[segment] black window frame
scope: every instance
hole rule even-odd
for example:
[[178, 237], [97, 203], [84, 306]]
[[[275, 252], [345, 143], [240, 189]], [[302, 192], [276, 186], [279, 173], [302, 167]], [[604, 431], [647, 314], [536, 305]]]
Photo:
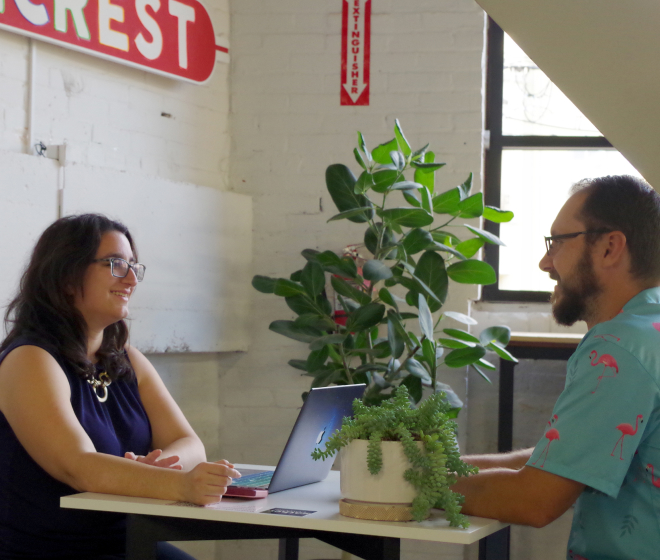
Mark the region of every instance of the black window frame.
[[[503, 104], [504, 42], [504, 32], [489, 16], [487, 38], [486, 105], [485, 129], [489, 134], [489, 141], [485, 151], [484, 174], [484, 200], [486, 205], [500, 207], [501, 202], [501, 185], [502, 153], [504, 149], [614, 149], [611, 143], [603, 136], [504, 136], [502, 132]], [[497, 283], [482, 287], [481, 301], [492, 302], [549, 302], [551, 292], [502, 290], [499, 286], [499, 245], [486, 244], [484, 258], [497, 272]], [[486, 220], [483, 228], [499, 237], [500, 225]], [[539, 261], [542, 256], [543, 246], [539, 238]]]

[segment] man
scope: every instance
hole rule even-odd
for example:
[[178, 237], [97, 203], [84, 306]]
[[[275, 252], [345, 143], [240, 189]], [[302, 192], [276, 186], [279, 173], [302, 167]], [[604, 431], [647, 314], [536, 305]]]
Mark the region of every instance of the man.
[[538, 265], [557, 281], [552, 300], [554, 318], [561, 324], [568, 325], [584, 319], [589, 329], [567, 366], [566, 385], [555, 406], [544, 435], [535, 448], [499, 455], [473, 456], [463, 458], [481, 469], [479, 474], [459, 481], [453, 489], [465, 495], [464, 513], [499, 519], [506, 522], [542, 527], [559, 517], [577, 500], [572, 529], [568, 545], [568, 558], [605, 559], [652, 559], [660, 555], [660, 477], [660, 451], [660, 243], [660, 196], [644, 181], [628, 176], [610, 176], [578, 183], [552, 225], [551, 237], [546, 239], [547, 252]]

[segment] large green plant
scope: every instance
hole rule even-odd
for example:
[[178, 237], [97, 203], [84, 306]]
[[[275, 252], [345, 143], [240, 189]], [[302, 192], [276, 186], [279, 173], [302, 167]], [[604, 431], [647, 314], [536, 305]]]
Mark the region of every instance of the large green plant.
[[[415, 487], [417, 494], [412, 503], [412, 515], [417, 522], [425, 519], [432, 507], [444, 509], [451, 526], [460, 526], [467, 528], [469, 524], [467, 517], [460, 513], [463, 497], [450, 489], [459, 476], [467, 476], [478, 472], [478, 468], [467, 464], [461, 460], [456, 442], [456, 424], [451, 418], [451, 408], [442, 393], [437, 393], [428, 398], [415, 409], [411, 407], [406, 386], [399, 386], [393, 399], [374, 407], [367, 407], [356, 398], [353, 405], [354, 417], [344, 417], [341, 429], [335, 432], [327, 441], [325, 450], [315, 449], [311, 456], [316, 460], [332, 457], [337, 451], [355, 439], [368, 440], [367, 467], [372, 475], [378, 474], [382, 467], [382, 456], [381, 441], [400, 441], [411, 466], [403, 473], [403, 478]], [[417, 445], [418, 440], [423, 443], [421, 450]]]
[[[490, 284], [496, 282], [496, 273], [488, 263], [471, 258], [487, 243], [502, 245], [498, 237], [482, 229], [455, 221], [480, 217], [498, 223], [512, 220], [513, 213], [484, 205], [482, 192], [471, 194], [472, 174], [461, 185], [441, 193], [435, 193], [435, 172], [446, 164], [437, 162], [427, 146], [413, 152], [397, 121], [393, 139], [369, 151], [360, 132], [354, 155], [363, 172], [357, 177], [343, 164], [330, 165], [326, 172], [327, 189], [339, 211], [329, 222], [344, 220], [365, 224], [364, 245], [373, 256], [360, 271], [354, 259], [330, 251], [304, 250], [305, 266], [287, 278], [254, 277], [252, 283], [258, 291], [282, 296], [298, 318], [271, 322], [269, 329], [309, 345], [308, 359], [290, 359], [289, 364], [312, 378], [312, 388], [340, 384], [366, 383], [365, 404], [376, 404], [390, 397], [392, 388], [403, 383], [416, 403], [422, 398], [423, 385], [434, 391], [444, 391], [457, 413], [461, 403], [449, 386], [438, 381], [438, 370], [443, 365], [452, 368], [471, 367], [488, 380], [485, 370], [494, 370], [495, 366], [484, 359], [487, 350], [492, 350], [504, 359], [516, 361], [505, 349], [511, 335], [507, 327], [488, 327], [477, 337], [463, 329], [439, 327], [440, 320], [447, 317], [469, 326], [477, 322], [463, 314], [450, 311], [439, 313], [447, 298], [450, 280], [463, 284]], [[334, 321], [332, 307], [326, 294], [326, 273], [347, 318], [345, 326]], [[420, 325], [416, 335], [406, 324], [413, 319]], [[468, 233], [468, 239], [460, 240], [454, 228]]]

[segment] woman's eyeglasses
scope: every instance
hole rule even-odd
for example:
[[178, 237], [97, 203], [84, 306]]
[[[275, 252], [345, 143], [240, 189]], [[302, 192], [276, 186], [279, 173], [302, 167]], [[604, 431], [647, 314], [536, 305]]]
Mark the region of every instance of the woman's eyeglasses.
[[110, 262], [111, 275], [118, 278], [125, 278], [132, 268], [138, 282], [143, 281], [146, 268], [142, 263], [134, 263], [132, 264], [121, 258], [115, 257], [110, 257], [108, 258], [96, 259], [91, 262]]

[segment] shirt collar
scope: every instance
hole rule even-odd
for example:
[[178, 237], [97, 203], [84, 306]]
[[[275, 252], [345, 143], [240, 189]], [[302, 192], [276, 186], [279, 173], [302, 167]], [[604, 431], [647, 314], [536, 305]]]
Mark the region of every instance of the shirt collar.
[[644, 290], [643, 290], [627, 302], [623, 307], [623, 311], [628, 312], [632, 312], [636, 307], [650, 303], [655, 304], [660, 304], [660, 287], [656, 287]]

